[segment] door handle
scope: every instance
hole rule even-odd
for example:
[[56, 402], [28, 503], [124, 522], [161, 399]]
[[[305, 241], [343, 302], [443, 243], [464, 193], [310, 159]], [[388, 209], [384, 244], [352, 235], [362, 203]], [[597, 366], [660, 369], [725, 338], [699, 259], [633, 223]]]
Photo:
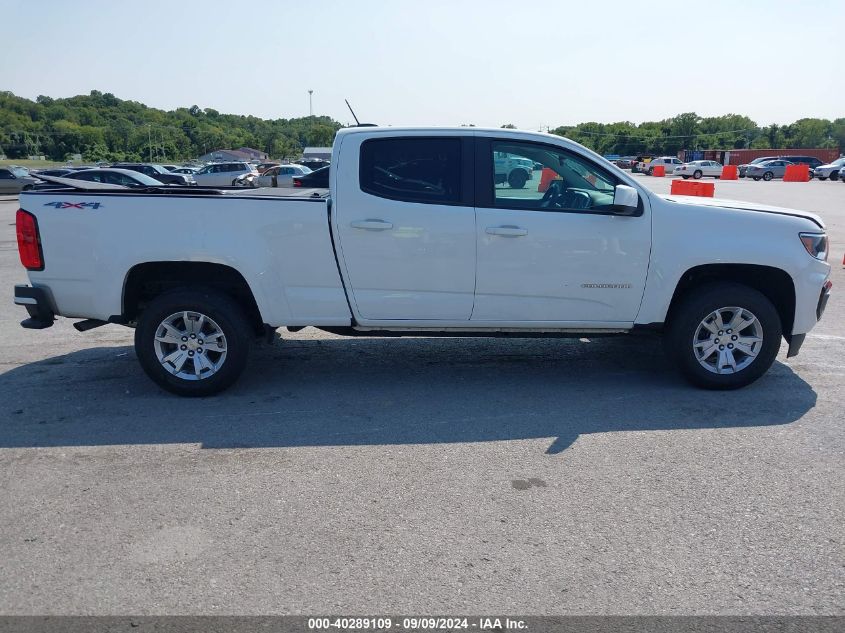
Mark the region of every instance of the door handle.
[[510, 225], [512, 226], [506, 226], [486, 227], [486, 233], [494, 235], [509, 237], [518, 237], [527, 235], [528, 231], [519, 227]]
[[389, 222], [379, 219], [368, 219], [364, 220], [354, 221], [349, 225], [353, 228], [375, 231], [381, 231], [393, 229], [393, 224]]

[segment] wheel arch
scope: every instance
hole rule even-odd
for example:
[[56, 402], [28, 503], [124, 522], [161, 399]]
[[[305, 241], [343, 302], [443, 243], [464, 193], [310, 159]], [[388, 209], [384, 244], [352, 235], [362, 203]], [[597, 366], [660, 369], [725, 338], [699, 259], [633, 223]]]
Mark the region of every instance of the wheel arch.
[[750, 287], [760, 292], [770, 300], [778, 312], [784, 334], [788, 336], [792, 331], [795, 316], [796, 298], [794, 282], [790, 274], [782, 269], [766, 265], [721, 263], [695, 266], [684, 272], [676, 285], [665, 319], [666, 324], [672, 319], [673, 312], [685, 297], [691, 292], [707, 284], [721, 281], [739, 283]]
[[174, 261], [156, 261], [137, 264], [128, 271], [124, 281], [121, 305], [121, 319], [127, 323], [135, 321], [149, 301], [167, 291], [184, 286], [210, 288], [224, 292], [238, 302], [250, 323], [260, 335], [263, 329], [264, 321], [253, 291], [243, 275], [233, 267], [221, 264], [208, 262]]

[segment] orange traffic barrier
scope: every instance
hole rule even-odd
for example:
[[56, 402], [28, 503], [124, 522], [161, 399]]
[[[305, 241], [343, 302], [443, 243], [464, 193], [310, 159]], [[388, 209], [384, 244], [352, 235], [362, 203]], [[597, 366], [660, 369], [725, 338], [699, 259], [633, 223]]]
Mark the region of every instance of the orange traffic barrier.
[[658, 166], [653, 167], [652, 175], [656, 177], [664, 177], [665, 175], [665, 166], [661, 165], [656, 165]]
[[671, 184], [670, 194], [704, 197], [713, 197], [715, 190], [714, 182], [706, 182], [679, 180], [673, 180]]
[[721, 177], [722, 180], [738, 180], [738, 170], [736, 165], [725, 165], [722, 170]]
[[537, 192], [546, 192], [548, 189], [550, 184], [553, 180], [560, 179], [560, 176], [550, 168], [544, 167], [542, 170], [540, 182], [539, 181]]
[[805, 164], [793, 164], [786, 166], [783, 178], [784, 182], [809, 182], [809, 166]]

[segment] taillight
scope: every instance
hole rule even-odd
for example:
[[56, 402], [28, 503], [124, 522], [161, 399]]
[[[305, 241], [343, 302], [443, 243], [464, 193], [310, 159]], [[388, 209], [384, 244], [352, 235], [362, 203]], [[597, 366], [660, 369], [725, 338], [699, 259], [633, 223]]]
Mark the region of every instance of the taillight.
[[302, 182], [301, 180], [297, 178], [293, 178], [293, 187], [303, 187]]
[[21, 262], [26, 269], [31, 270], [39, 271], [44, 269], [44, 263], [37, 221], [34, 215], [19, 208], [16, 215], [16, 229], [18, 246]]

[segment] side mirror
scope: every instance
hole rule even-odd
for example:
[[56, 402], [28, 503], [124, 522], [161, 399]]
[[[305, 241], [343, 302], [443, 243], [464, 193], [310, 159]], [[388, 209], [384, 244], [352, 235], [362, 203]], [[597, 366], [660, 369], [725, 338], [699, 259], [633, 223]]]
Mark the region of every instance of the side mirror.
[[624, 216], [634, 216], [639, 214], [639, 196], [637, 190], [632, 187], [624, 185], [617, 185], [614, 191], [613, 214]]

